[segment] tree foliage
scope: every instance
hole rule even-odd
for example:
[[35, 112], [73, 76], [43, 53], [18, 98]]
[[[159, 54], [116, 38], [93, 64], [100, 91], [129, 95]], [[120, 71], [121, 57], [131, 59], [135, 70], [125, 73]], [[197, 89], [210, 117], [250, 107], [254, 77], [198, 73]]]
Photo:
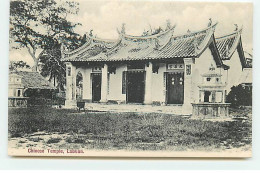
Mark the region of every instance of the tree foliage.
[[38, 64], [39, 60], [39, 55], [41, 55], [41, 52], [47, 49], [50, 49], [56, 45], [61, 41], [59, 35], [63, 30], [66, 34], [66, 39], [69, 48], [74, 43], [76, 38], [80, 36], [72, 30], [80, 23], [73, 23], [67, 19], [68, 15], [76, 15], [79, 10], [77, 2], [69, 1], [61, 2], [57, 2], [54, 0], [35, 0], [31, 1], [25, 0], [14, 0], [10, 2], [10, 39], [12, 47], [17, 49], [22, 48], [26, 48], [28, 52], [31, 56], [34, 61], [33, 71], [37, 71]]
[[30, 69], [31, 68], [30, 65], [29, 65], [25, 62], [21, 60], [22, 61], [10, 61], [9, 64], [9, 70], [11, 71], [15, 71], [19, 69], [25, 69], [23, 68]]
[[[65, 75], [66, 75], [65, 65], [64, 62], [61, 61], [61, 53], [60, 48], [61, 50], [61, 45], [60, 43], [56, 43], [53, 47], [46, 49], [39, 55], [39, 59], [40, 65], [39, 65], [41, 73], [42, 76], [50, 78], [49, 79], [49, 81], [53, 81], [54, 86], [57, 86], [60, 90], [64, 90], [64, 86], [66, 81]], [[73, 49], [77, 48], [84, 44], [86, 41], [86, 37], [85, 35], [82, 37], [72, 37], [71, 40], [73, 44], [70, 45], [70, 48]]]
[[230, 102], [232, 107], [247, 106], [253, 105], [252, 104], [252, 89], [251, 89], [248, 87], [243, 87], [240, 83], [240, 85], [231, 87], [231, 90], [227, 96], [227, 101], [229, 104]]

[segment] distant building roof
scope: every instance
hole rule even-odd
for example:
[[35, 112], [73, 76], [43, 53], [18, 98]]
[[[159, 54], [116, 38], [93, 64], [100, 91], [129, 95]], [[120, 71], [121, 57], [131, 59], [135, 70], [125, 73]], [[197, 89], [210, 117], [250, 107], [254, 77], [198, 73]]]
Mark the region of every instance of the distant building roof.
[[242, 45], [241, 37], [242, 31], [242, 29], [241, 29], [231, 33], [231, 34], [216, 38], [216, 44], [220, 55], [222, 60], [230, 60], [235, 51], [237, 50], [239, 55], [240, 61], [243, 68], [250, 68], [250, 67], [247, 62], [245, 57]]
[[10, 72], [10, 76], [12, 75], [19, 76], [21, 77], [21, 81], [24, 88], [39, 89], [55, 89], [55, 88], [52, 83], [51, 83], [44, 78], [40, 73], [36, 72], [21, 71], [17, 71], [15, 72]]

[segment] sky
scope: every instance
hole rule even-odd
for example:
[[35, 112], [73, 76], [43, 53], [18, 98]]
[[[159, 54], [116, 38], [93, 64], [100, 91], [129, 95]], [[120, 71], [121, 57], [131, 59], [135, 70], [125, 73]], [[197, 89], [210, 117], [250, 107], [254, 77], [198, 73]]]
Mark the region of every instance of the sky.
[[[80, 4], [80, 10], [78, 15], [68, 16], [68, 19], [72, 21], [81, 23], [83, 25], [75, 27], [75, 31], [83, 35], [85, 33], [93, 29], [93, 34], [100, 38], [109, 39], [118, 39], [117, 27], [120, 30], [122, 23], [125, 23], [126, 30], [126, 34], [133, 35], [141, 35], [144, 30], [154, 29], [159, 27], [166, 28], [166, 21], [169, 20], [173, 25], [176, 24], [175, 34], [179, 34], [186, 33], [188, 29], [191, 31], [195, 31], [200, 30], [206, 27], [211, 17], [214, 23], [218, 22], [215, 33], [215, 37], [222, 36], [233, 32], [235, 28], [234, 24], [238, 24], [239, 28], [243, 26], [242, 38], [244, 50], [252, 53], [253, 44], [253, 8], [252, 4], [239, 2], [233, 3], [195, 2], [152, 1], [102, 1], [98, 0], [94, 1], [77, 0]], [[32, 60], [29, 54], [24, 50], [12, 50], [10, 53], [10, 60], [23, 60], [32, 65]]]

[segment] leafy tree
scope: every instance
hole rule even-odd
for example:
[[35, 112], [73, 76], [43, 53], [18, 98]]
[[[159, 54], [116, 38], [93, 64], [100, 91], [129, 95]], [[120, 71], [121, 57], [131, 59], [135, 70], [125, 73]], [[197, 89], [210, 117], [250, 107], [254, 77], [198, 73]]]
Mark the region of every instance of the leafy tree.
[[45, 77], [49, 77], [49, 81], [53, 80], [54, 84], [55, 87], [56, 85], [56, 81], [58, 84], [58, 88], [59, 88], [63, 90], [63, 87], [65, 83], [65, 64], [60, 61], [61, 57], [60, 46], [61, 45], [57, 44], [52, 47], [54, 48], [44, 50], [40, 56], [39, 57], [40, 63], [41, 75]]
[[52, 49], [59, 41], [59, 34], [63, 31], [67, 34], [66, 38], [66, 42], [69, 48], [73, 48], [74, 41], [79, 35], [74, 32], [73, 28], [80, 24], [78, 23], [74, 23], [66, 19], [69, 14], [77, 15], [79, 8], [79, 3], [71, 1], [59, 2], [54, 1], [56, 0], [14, 0], [10, 2], [10, 41], [13, 48], [18, 49], [22, 48], [26, 48], [28, 52], [31, 56], [34, 61], [33, 71], [37, 71], [39, 60], [39, 55], [41, 55], [44, 50]]
[[248, 88], [244, 88], [240, 83], [240, 85], [232, 87], [231, 90], [227, 96], [227, 101], [229, 104], [230, 102], [232, 107], [247, 106], [252, 105], [252, 90]]
[[10, 61], [9, 66], [9, 70], [12, 71], [16, 71], [18, 69], [25, 69], [23, 68], [30, 69], [31, 68], [30, 65], [29, 66], [26, 62], [22, 61]]
[[[49, 78], [49, 81], [53, 81], [54, 86], [58, 85], [57, 86], [60, 90], [64, 90], [64, 86], [66, 81], [65, 75], [66, 75], [65, 65], [64, 62], [61, 61], [61, 53], [60, 48], [61, 50], [61, 45], [60, 43], [56, 43], [52, 48], [45, 49], [39, 56], [40, 67], [41, 75]], [[84, 44], [86, 41], [86, 35], [82, 36], [84, 37], [78, 37], [80, 38], [74, 37], [74, 41], [71, 37], [71, 39], [73, 42], [74, 43], [70, 45], [70, 48], [73, 49], [77, 48]]]

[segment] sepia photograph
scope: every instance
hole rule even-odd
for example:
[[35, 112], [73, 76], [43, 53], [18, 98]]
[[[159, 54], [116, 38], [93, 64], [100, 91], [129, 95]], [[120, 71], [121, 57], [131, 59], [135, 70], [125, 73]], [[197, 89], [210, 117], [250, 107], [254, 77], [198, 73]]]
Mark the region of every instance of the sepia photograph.
[[84, 156], [115, 157], [196, 157], [245, 158], [252, 157], [252, 93], [253, 83], [252, 79], [253, 53], [253, 3], [239, 2], [192, 2], [170, 1], [102, 1], [67, 0], [10, 0], [9, 29], [9, 67], [8, 100], [8, 155], [13, 156], [59, 156], [80, 157]]

